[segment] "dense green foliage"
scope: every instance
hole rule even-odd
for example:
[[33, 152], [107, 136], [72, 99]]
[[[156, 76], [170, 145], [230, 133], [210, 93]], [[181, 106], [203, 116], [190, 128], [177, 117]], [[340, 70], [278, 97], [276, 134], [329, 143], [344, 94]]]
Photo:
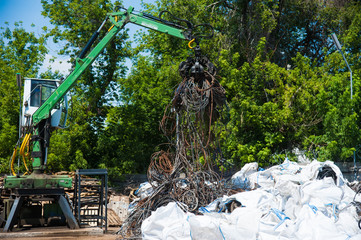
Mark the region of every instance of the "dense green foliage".
[[[357, 1], [334, 0], [330, 1], [310, 0], [306, 1], [236, 0], [217, 1], [209, 0], [185, 0], [181, 1], [159, 0], [153, 5], [143, 5], [147, 12], [156, 15], [162, 10], [167, 9], [179, 18], [187, 19], [195, 24], [208, 23], [215, 27], [215, 37], [201, 42], [201, 49], [217, 67], [221, 85], [226, 89], [228, 104], [220, 119], [220, 141], [224, 156], [228, 162], [238, 166], [251, 161], [257, 161], [265, 165], [272, 164], [280, 160], [274, 156], [282, 153], [292, 157], [291, 152], [297, 148], [320, 160], [349, 161], [360, 142], [360, 68], [361, 3]], [[70, 93], [70, 109], [68, 128], [53, 133], [48, 162], [52, 171], [107, 167], [113, 175], [135, 172], [144, 172], [148, 165], [151, 154], [167, 141], [159, 130], [159, 123], [165, 108], [172, 98], [175, 87], [181, 80], [177, 72], [179, 63], [193, 54], [186, 42], [167, 35], [148, 30], [141, 31], [136, 38], [137, 47], [131, 49], [127, 30], [121, 32], [105, 50], [89, 70], [84, 73], [76, 86]], [[33, 33], [27, 33], [19, 26], [2, 29], [0, 37], [0, 139], [0, 160], [2, 164], [2, 172], [6, 169], [11, 150], [17, 139], [18, 97], [14, 73], [19, 72], [27, 76], [40, 76], [38, 68], [47, 50], [43, 45], [46, 38], [64, 43], [64, 47], [59, 53], [72, 57], [72, 62], [105, 17], [106, 12], [110, 12], [117, 3], [113, 4], [110, 0], [94, 0], [89, 5], [80, 0], [43, 1], [43, 15], [49, 18], [54, 28], [44, 30], [44, 36], [36, 38]], [[351, 102], [349, 72], [340, 53], [336, 51], [330, 36], [335, 31], [353, 71], [353, 99]], [[133, 67], [127, 76], [124, 62], [127, 57], [131, 58]], [[40, 75], [44, 77], [52, 77], [59, 74], [50, 71]]]

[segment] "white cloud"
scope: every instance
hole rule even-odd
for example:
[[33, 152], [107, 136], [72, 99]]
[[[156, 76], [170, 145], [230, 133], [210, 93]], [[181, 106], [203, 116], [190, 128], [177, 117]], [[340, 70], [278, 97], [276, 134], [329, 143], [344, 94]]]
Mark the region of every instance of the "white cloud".
[[71, 68], [71, 63], [67, 62], [71, 59], [69, 58], [65, 58], [57, 57], [56, 56], [54, 61], [50, 61], [54, 56], [47, 54], [45, 57], [45, 59], [42, 66], [40, 68], [40, 73], [46, 72], [49, 67], [54, 73], [57, 70], [61, 73], [65, 75], [68, 75]]

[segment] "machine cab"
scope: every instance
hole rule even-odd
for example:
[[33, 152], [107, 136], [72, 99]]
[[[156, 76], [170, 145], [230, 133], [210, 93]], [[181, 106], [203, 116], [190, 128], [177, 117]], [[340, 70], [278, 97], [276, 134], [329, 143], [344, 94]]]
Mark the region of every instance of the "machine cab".
[[[60, 84], [60, 80], [43, 79], [29, 78], [24, 79], [24, 93], [23, 97], [22, 120], [22, 127], [28, 127], [31, 123], [31, 117], [36, 111], [47, 99]], [[68, 106], [67, 101], [67, 97], [66, 95], [61, 103], [57, 104], [55, 108], [51, 110], [51, 127], [65, 127], [66, 116]], [[62, 112], [66, 114], [62, 116]]]

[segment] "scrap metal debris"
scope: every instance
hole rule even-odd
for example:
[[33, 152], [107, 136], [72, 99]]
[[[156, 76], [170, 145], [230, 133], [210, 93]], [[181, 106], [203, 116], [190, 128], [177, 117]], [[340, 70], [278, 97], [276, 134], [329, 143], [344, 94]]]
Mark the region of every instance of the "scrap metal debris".
[[148, 171], [148, 180], [152, 189], [152, 193], [142, 198], [134, 205], [133, 209], [124, 223], [118, 233], [125, 237], [141, 235], [140, 228], [143, 221], [150, 216], [151, 212], [162, 206], [166, 205], [170, 202], [176, 202], [185, 211], [197, 213], [198, 208], [207, 205], [226, 192], [218, 174], [213, 170], [216, 164], [220, 162], [222, 157], [219, 148], [215, 142], [216, 136], [216, 121], [219, 116], [219, 111], [225, 103], [226, 99], [224, 90], [216, 78], [216, 70], [213, 64], [205, 57], [200, 57], [200, 52], [196, 48], [196, 58], [189, 58], [180, 64], [179, 71], [183, 79], [175, 92], [175, 96], [165, 111], [160, 127], [169, 140], [168, 150], [154, 153]]
[[248, 163], [237, 173], [232, 176], [232, 183], [244, 186], [249, 186], [250, 191], [245, 191], [232, 195], [220, 197], [208, 205], [198, 210], [204, 214], [196, 214], [184, 211], [175, 203], [171, 203], [156, 210], [141, 225], [143, 239], [177, 239], [181, 240], [202, 239], [212, 240], [225, 239], [240, 240], [257, 239], [261, 240], [292, 239], [296, 240], [307, 239], [323, 240], [328, 239], [361, 239], [359, 209], [361, 198], [360, 192], [355, 193], [348, 185], [339, 168], [331, 161], [322, 162], [314, 161], [307, 163], [290, 162], [287, 158], [282, 164], [265, 169], [253, 170], [258, 168], [258, 163]]

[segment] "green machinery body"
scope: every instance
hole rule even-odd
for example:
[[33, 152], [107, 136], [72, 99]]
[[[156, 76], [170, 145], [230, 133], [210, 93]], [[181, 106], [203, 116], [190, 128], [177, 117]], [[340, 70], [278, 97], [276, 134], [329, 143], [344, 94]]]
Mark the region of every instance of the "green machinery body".
[[30, 175], [20, 176], [7, 176], [4, 180], [4, 187], [7, 188], [40, 188], [44, 189], [53, 188], [71, 188], [72, 186], [72, 178], [67, 175], [56, 175], [38, 174], [34, 173]]

